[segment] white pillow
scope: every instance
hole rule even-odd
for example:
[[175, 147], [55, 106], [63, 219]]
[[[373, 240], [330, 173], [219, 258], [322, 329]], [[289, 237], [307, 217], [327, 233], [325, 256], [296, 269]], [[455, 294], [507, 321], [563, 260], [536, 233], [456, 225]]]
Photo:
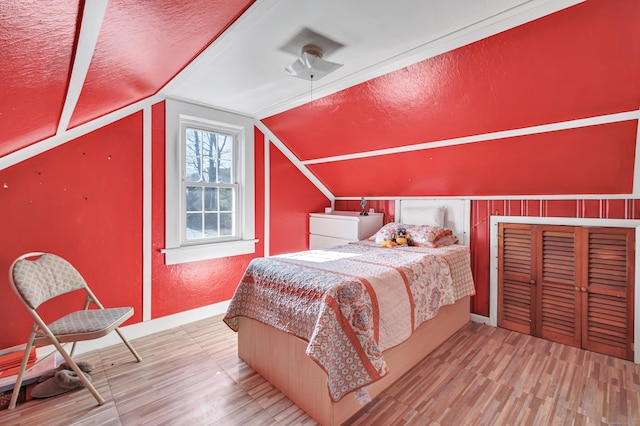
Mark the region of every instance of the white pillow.
[[438, 206], [420, 207], [409, 207], [403, 210], [403, 216], [402, 221], [405, 223], [410, 223], [416, 225], [430, 225], [434, 226], [445, 227], [445, 219], [446, 207], [442, 205]]

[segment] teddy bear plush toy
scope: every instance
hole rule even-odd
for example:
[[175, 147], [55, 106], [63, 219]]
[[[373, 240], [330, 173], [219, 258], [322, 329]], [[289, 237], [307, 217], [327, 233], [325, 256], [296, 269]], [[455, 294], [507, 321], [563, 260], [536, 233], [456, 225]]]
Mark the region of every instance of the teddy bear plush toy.
[[409, 235], [406, 229], [402, 227], [401, 227], [397, 229], [397, 234], [396, 232], [395, 240], [396, 244], [400, 245], [404, 245], [405, 244], [409, 246], [414, 246], [414, 242], [413, 240]]
[[409, 239], [408, 234], [406, 228], [402, 227], [399, 227], [398, 229], [397, 227], [395, 239], [396, 244], [401, 245], [407, 244]]
[[380, 243], [380, 247], [387, 248], [392, 248], [396, 246], [397, 244], [392, 240], [384, 240]]
[[407, 231], [405, 227], [399, 227], [396, 231], [391, 240], [385, 240], [380, 243], [380, 247], [392, 248], [398, 245], [404, 245], [413, 246], [414, 244]]

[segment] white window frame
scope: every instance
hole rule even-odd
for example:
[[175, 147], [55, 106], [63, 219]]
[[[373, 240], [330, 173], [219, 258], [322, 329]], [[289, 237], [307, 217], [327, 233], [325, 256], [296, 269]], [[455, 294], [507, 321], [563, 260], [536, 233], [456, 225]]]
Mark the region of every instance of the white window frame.
[[[165, 261], [167, 265], [253, 253], [255, 252], [255, 241], [254, 170], [254, 142], [253, 119], [244, 116], [167, 98], [165, 105], [166, 111], [166, 138], [165, 247], [162, 251], [165, 255]], [[183, 188], [183, 181], [186, 150], [183, 132], [188, 124], [198, 128], [198, 124], [213, 131], [218, 128], [220, 132], [234, 134], [237, 161], [234, 165], [237, 169], [236, 176], [239, 187], [237, 201], [237, 237], [232, 240], [219, 239], [213, 240], [186, 240], [183, 229], [186, 222], [186, 209]]]
[[[244, 129], [240, 127], [187, 116], [181, 115], [180, 122], [180, 140], [182, 161], [180, 166], [181, 186], [181, 191], [180, 200], [183, 204], [181, 211], [186, 210], [184, 205], [186, 198], [186, 188], [190, 186], [216, 187], [220, 188], [224, 187], [234, 189], [235, 195], [233, 206], [233, 215], [234, 231], [233, 235], [227, 236], [211, 237], [208, 242], [206, 239], [187, 239], [187, 222], [186, 215], [181, 215], [181, 246], [201, 244], [209, 242], [216, 242], [240, 240], [239, 214], [242, 206], [241, 195], [242, 197], [242, 189], [239, 183], [239, 141], [244, 140]], [[229, 184], [223, 184], [212, 182], [194, 182], [186, 180], [185, 160], [187, 155], [186, 148], [187, 148], [186, 133], [188, 129], [193, 129], [205, 132], [227, 135], [231, 137], [232, 141], [232, 182]]]

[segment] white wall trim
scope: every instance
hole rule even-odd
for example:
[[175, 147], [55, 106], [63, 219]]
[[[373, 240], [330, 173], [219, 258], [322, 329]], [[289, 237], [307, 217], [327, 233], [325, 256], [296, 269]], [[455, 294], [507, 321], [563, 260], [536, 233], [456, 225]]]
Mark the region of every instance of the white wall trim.
[[269, 138], [266, 133], [263, 133], [264, 159], [264, 250], [263, 257], [269, 257], [270, 253], [270, 143]]
[[82, 12], [82, 21], [80, 25], [80, 31], [76, 48], [71, 74], [64, 105], [57, 128], [57, 134], [63, 133], [68, 127], [71, 118], [77, 104], [95, 49], [101, 29], [104, 16], [107, 8], [108, 0], [94, 0], [89, 2], [85, 2]]
[[291, 163], [303, 173], [330, 201], [333, 205], [335, 197], [323, 183], [295, 156], [276, 136], [273, 132], [260, 121], [256, 121], [256, 126], [274, 145], [276, 147], [288, 158]]
[[489, 324], [497, 327], [498, 277], [498, 223], [506, 223], [539, 224], [548, 225], [589, 226], [635, 228], [635, 238], [636, 242], [635, 257], [634, 318], [634, 362], [640, 365], [640, 268], [638, 248], [640, 241], [640, 220], [612, 219], [561, 218], [557, 217], [536, 217], [514, 216], [490, 216], [490, 311]]
[[[230, 300], [167, 316], [122, 327], [121, 330], [125, 337], [130, 340], [135, 339], [171, 329], [214, 316], [225, 314], [230, 303]], [[79, 342], [76, 349], [78, 355], [91, 351], [105, 348], [117, 344], [122, 344], [122, 342], [116, 333], [112, 333], [104, 337], [96, 340]], [[133, 345], [135, 348], [135, 341]]]
[[158, 95], [154, 95], [138, 102], [132, 104], [126, 107], [100, 117], [82, 125], [73, 128], [63, 133], [58, 134], [1, 157], [0, 158], [0, 171], [68, 142], [78, 138], [137, 112], [148, 106], [165, 99]]
[[[374, 150], [329, 157], [319, 158], [309, 160], [301, 161], [302, 165], [316, 164], [349, 160], [409, 152], [487, 141], [563, 130], [579, 128], [611, 123], [640, 119], [640, 110], [635, 110], [624, 112], [604, 115], [566, 121], [493, 132], [469, 136], [454, 138], [384, 149]], [[640, 143], [637, 141], [636, 146]]]
[[[446, 200], [451, 199], [486, 200], [537, 200], [541, 201], [554, 200], [628, 200], [640, 198], [640, 194], [562, 194], [560, 195], [507, 195], [485, 196], [469, 196], [465, 195], [451, 196], [438, 196], [434, 195], [424, 196], [376, 196], [366, 197], [367, 200], [387, 200], [410, 199], [416, 199], [429, 198]], [[362, 196], [352, 195], [354, 196], [343, 196], [335, 197], [335, 200], [360, 200]]]
[[152, 179], [152, 109], [151, 105], [146, 105], [143, 110], [143, 157], [142, 161], [143, 185], [143, 209], [142, 214], [143, 218], [142, 235], [142, 291], [143, 295], [142, 306], [142, 318], [144, 322], [152, 318], [152, 214], [152, 190], [153, 186]]
[[476, 314], [473, 314], [473, 312], [470, 316], [471, 321], [484, 324], [487, 325], [492, 325], [490, 322], [490, 318]]
[[[633, 192], [634, 196], [640, 194], [640, 134], [640, 117], [638, 120], [637, 126], [636, 145], [634, 167]], [[637, 113], [640, 115], [640, 108]]]

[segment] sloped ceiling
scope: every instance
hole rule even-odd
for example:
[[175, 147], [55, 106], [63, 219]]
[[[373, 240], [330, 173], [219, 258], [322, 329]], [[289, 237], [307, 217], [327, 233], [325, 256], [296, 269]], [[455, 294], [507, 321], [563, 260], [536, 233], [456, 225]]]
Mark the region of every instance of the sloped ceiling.
[[[310, 101], [310, 90], [318, 97], [332, 93], [390, 71], [566, 7], [577, 1], [513, 0], [422, 0], [418, 1], [358, 0], [343, 1], [339, 0], [273, 0], [258, 2], [246, 13], [193, 64], [188, 71], [171, 83], [164, 91], [170, 95], [198, 101], [262, 118]], [[326, 54], [325, 59], [342, 64], [341, 68], [315, 82], [312, 89], [308, 81], [290, 77], [282, 71], [295, 60], [304, 44], [288, 49], [282, 48], [303, 29], [310, 29], [344, 46]]]
[[547, 195], [572, 197], [576, 194], [632, 194], [637, 179], [636, 147], [640, 142], [638, 125], [640, 97], [640, 2], [633, 0], [590, 0], [539, 19], [391, 72], [262, 120], [273, 136], [337, 198], [413, 196], [518, 196]]
[[252, 4], [252, 0], [212, 0], [166, 1], [144, 0], [139, 1], [111, 0], [70, 1], [65, 0], [23, 0], [14, 2], [3, 2], [0, 6], [0, 45], [4, 56], [0, 74], [2, 97], [0, 101], [0, 157], [9, 153], [126, 106], [156, 93], [214, 40]]
[[71, 1], [67, 0], [22, 0], [0, 4], [0, 42], [3, 54], [3, 65], [0, 69], [2, 92], [0, 103], [0, 157], [16, 151], [156, 94], [186, 99], [260, 118], [282, 112], [310, 101], [308, 82], [286, 76], [281, 70], [296, 58], [280, 48], [302, 27], [312, 28], [346, 45], [328, 59], [345, 64], [338, 71], [317, 82], [314, 92], [317, 99], [407, 65], [575, 4], [580, 0], [455, 0], [443, 1], [329, 0], [322, 1], [300, 0], [142, 0], [138, 1], [112, 0]]

